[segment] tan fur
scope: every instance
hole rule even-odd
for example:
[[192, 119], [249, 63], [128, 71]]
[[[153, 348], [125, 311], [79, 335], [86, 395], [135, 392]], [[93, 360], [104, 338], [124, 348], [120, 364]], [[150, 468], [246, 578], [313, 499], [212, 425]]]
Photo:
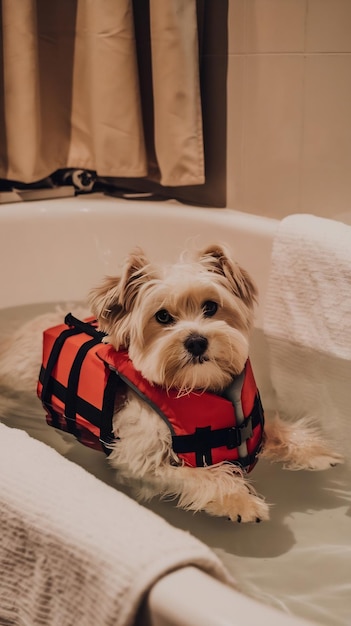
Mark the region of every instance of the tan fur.
[[[149, 382], [168, 388], [175, 387], [180, 395], [195, 389], [221, 392], [234, 377], [241, 373], [248, 357], [250, 333], [253, 325], [253, 313], [258, 291], [248, 273], [232, 260], [227, 249], [221, 245], [208, 246], [192, 258], [184, 254], [176, 265], [153, 266], [140, 249], [129, 254], [120, 276], [108, 277], [90, 292], [90, 308], [98, 320], [100, 329], [109, 334], [107, 340], [117, 349], [126, 347], [135, 366]], [[172, 449], [170, 432], [167, 426], [151, 408], [129, 391], [127, 405], [114, 416], [113, 429], [119, 439], [114, 445], [108, 462], [118, 470], [118, 478], [138, 483], [140, 497], [144, 499], [155, 496], [176, 498], [179, 506], [196, 511], [203, 510], [212, 515], [225, 516], [234, 521], [256, 521], [269, 519], [269, 506], [256, 493], [244, 473], [237, 467], [227, 463], [201, 468], [191, 468], [183, 465]], [[266, 427], [264, 457], [283, 462], [290, 469], [324, 469], [341, 461], [340, 456], [329, 451], [314, 428], [305, 422], [285, 423], [278, 416]], [[62, 313], [32, 319], [9, 339], [0, 356], [0, 384], [10, 387], [20, 384], [24, 391], [30, 389], [34, 392], [41, 358], [42, 329], [62, 322]], [[192, 355], [186, 343], [193, 336], [202, 336], [207, 346], [201, 357]], [[218, 308], [211, 317], [204, 314], [207, 302], [216, 303]], [[160, 323], [158, 316], [160, 311], [169, 315], [170, 323]]]

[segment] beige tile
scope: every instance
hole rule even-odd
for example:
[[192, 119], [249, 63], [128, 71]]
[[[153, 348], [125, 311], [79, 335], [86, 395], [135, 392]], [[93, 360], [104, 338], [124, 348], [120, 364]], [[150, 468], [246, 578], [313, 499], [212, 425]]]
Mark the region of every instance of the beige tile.
[[308, 56], [306, 62], [304, 134], [302, 156], [301, 207], [304, 211], [328, 215], [345, 210], [351, 206], [351, 125], [350, 121], [351, 103], [351, 55], [325, 55]]
[[306, 28], [306, 50], [309, 52], [351, 52], [351, 0], [309, 0]]
[[245, 0], [229, 0], [228, 7], [228, 53], [231, 54], [241, 53], [245, 52]]
[[242, 171], [243, 139], [243, 98], [244, 72], [245, 60], [242, 55], [231, 55], [228, 59], [227, 88], [227, 206], [233, 208], [240, 209], [243, 204], [243, 192], [244, 188]]
[[306, 9], [306, 0], [246, 0], [246, 43], [247, 51], [256, 53], [275, 52], [300, 52], [304, 50], [304, 36]]
[[256, 55], [247, 57], [246, 62], [244, 101], [243, 170], [244, 198], [244, 208], [249, 211], [279, 217], [298, 210], [299, 196], [299, 172], [302, 124], [303, 60], [302, 55]]

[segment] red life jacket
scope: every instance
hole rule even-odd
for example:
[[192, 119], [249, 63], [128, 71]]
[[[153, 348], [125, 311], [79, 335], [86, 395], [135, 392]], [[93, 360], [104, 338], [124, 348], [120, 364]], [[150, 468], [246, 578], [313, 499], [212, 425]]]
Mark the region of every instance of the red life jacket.
[[125, 400], [127, 388], [131, 389], [154, 409], [171, 430], [173, 450], [184, 463], [192, 467], [216, 464], [223, 461], [234, 462], [249, 472], [255, 464], [262, 445], [264, 418], [263, 411], [249, 359], [242, 374], [234, 379], [232, 384], [225, 392], [230, 399], [208, 392], [193, 392], [178, 397], [176, 389], [166, 391], [159, 386], [150, 384], [134, 367], [125, 350], [117, 351], [110, 345], [101, 343], [104, 333], [98, 331], [93, 320], [81, 322], [70, 314], [65, 317], [65, 324], [44, 331], [43, 360], [38, 385], [38, 394], [47, 412], [47, 422], [55, 427], [72, 433], [84, 444], [98, 450], [104, 449], [107, 454], [115, 438], [112, 432], [112, 419], [115, 411]]

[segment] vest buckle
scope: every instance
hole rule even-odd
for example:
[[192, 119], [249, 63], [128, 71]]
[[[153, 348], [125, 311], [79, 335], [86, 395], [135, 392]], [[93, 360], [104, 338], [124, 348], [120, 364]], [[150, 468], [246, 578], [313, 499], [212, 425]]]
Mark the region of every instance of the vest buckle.
[[226, 448], [230, 450], [240, 446], [241, 444], [241, 433], [238, 427], [234, 427], [229, 428], [227, 432], [227, 437]]
[[252, 437], [253, 433], [251, 415], [248, 419], [243, 422], [240, 426], [236, 427], [231, 427], [227, 432], [227, 440], [226, 447], [229, 449], [233, 449], [240, 446], [243, 442]]
[[249, 439], [253, 436], [252, 420], [251, 415], [250, 415], [248, 419], [244, 421], [242, 425], [240, 426], [239, 427], [241, 435], [241, 441], [243, 442]]

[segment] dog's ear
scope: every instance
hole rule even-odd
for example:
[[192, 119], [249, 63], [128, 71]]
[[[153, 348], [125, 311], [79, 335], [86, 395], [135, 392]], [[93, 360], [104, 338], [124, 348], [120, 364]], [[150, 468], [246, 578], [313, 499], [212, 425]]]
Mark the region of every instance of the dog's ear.
[[96, 317], [99, 323], [99, 327], [109, 334], [112, 326], [126, 315], [132, 310], [137, 294], [141, 286], [149, 280], [149, 270], [150, 264], [142, 250], [137, 249], [127, 257], [120, 277], [106, 276], [101, 285], [92, 289], [89, 294], [89, 301], [92, 312]]
[[229, 284], [231, 291], [238, 297], [248, 306], [252, 308], [257, 300], [258, 293], [256, 285], [247, 271], [242, 268], [235, 262], [231, 259], [230, 254], [226, 247], [221, 245], [211, 245], [199, 253], [199, 261], [206, 267], [208, 271], [213, 272], [226, 278]]

